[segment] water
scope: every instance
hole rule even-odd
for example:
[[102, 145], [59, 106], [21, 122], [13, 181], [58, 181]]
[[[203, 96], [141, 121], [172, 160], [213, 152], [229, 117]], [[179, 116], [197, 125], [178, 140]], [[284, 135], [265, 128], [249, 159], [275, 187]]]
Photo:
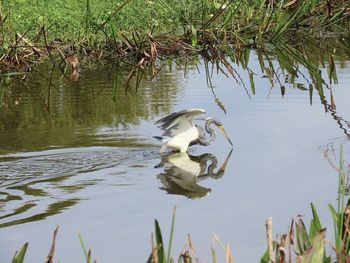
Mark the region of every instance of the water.
[[[250, 51], [248, 70], [231, 62], [235, 72], [233, 78], [222, 63], [219, 68], [209, 63], [206, 74], [206, 64], [203, 60], [160, 62], [163, 67], [158, 76], [152, 78], [150, 73], [136, 72], [131, 80], [127, 81], [131, 69], [106, 66], [95, 69], [84, 69], [78, 81], [71, 81], [58, 70], [51, 71], [49, 65], [44, 65], [24, 79], [3, 80], [0, 114], [0, 262], [10, 262], [14, 253], [24, 242], [30, 242], [25, 262], [41, 262], [48, 254], [53, 231], [56, 225], [60, 226], [56, 247], [56, 257], [62, 262], [84, 262], [84, 256], [76, 233], [81, 233], [87, 246], [92, 248], [92, 256], [100, 262], [124, 261], [131, 262], [145, 262], [150, 253], [154, 219], [159, 219], [166, 241], [170, 230], [172, 208], [177, 207], [173, 255], [180, 254], [189, 232], [200, 259], [208, 261], [214, 232], [225, 242], [230, 244], [236, 262], [256, 262], [266, 249], [264, 220], [272, 215], [274, 234], [286, 232], [292, 216], [304, 214], [308, 223], [310, 216], [309, 202], [315, 202], [323, 224], [329, 227], [328, 235], [332, 239], [332, 226], [327, 204], [336, 203], [338, 175], [323, 155], [326, 149], [331, 162], [338, 163], [340, 143], [344, 145], [344, 157], [349, 161], [349, 115], [350, 77], [347, 60], [334, 57], [338, 83], [334, 84], [334, 75], [329, 75], [331, 62], [320, 66], [325, 83], [322, 95], [316, 88], [306, 68], [298, 63], [292, 65], [299, 71], [295, 78], [286, 72], [284, 64], [273, 56], [263, 59], [266, 70], [262, 72], [257, 51]], [[233, 149], [220, 134], [210, 147], [193, 146], [188, 155], [175, 154], [159, 155], [160, 144], [151, 137], [162, 133], [151, 123], [159, 117], [184, 108], [205, 108], [208, 116], [215, 116], [222, 121], [234, 144]], [[217, 254], [224, 254], [217, 244]], [[273, 65], [276, 74], [269, 73]]]

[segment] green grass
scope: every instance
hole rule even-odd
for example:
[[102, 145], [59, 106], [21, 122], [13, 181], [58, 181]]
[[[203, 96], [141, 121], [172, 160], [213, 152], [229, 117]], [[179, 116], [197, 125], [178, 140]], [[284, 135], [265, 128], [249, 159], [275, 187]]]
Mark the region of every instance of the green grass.
[[270, 1], [275, 3], [269, 4], [264, 0], [253, 1], [249, 0], [226, 1], [212, 0], [178, 0], [131, 0], [107, 1], [86, 0], [82, 1], [14, 0], [14, 1], [0, 1], [0, 30], [2, 34], [0, 41], [0, 67], [4, 73], [14, 69], [29, 70], [34, 66], [32, 62], [49, 55], [52, 61], [52, 54], [64, 59], [67, 51], [79, 53], [86, 57], [97, 59], [108, 58], [112, 61], [122, 57], [133, 60], [144, 66], [140, 61], [156, 59], [158, 55], [170, 54], [177, 55], [182, 51], [186, 53], [204, 51], [210, 48], [227, 51], [228, 49], [237, 50], [247, 47], [262, 47], [268, 43], [302, 43], [309, 38], [322, 38], [332, 35], [340, 35], [345, 36], [349, 34], [350, 0], [330, 1]]
[[[80, 41], [83, 36], [91, 36], [103, 39], [106, 37], [105, 33], [111, 34], [113, 29], [123, 32], [132, 33], [134, 29], [146, 32], [155, 31], [160, 32], [173, 29], [191, 24], [196, 24], [198, 19], [203, 15], [202, 8], [198, 8], [198, 2], [185, 0], [173, 1], [156, 0], [152, 1], [134, 0], [108, 0], [104, 1], [88, 0], [79, 1], [67, 0], [63, 1], [55, 0], [51, 1], [45, 0], [27, 1], [29, 0], [15, 0], [13, 1], [2, 1], [2, 13], [6, 18], [6, 23], [4, 23], [4, 29], [7, 34], [22, 33], [30, 29], [32, 33], [43, 24], [47, 26], [54, 37], [74, 41]], [[220, 1], [208, 1], [205, 5], [206, 12], [208, 12], [208, 16], [215, 12], [216, 8], [220, 6]]]

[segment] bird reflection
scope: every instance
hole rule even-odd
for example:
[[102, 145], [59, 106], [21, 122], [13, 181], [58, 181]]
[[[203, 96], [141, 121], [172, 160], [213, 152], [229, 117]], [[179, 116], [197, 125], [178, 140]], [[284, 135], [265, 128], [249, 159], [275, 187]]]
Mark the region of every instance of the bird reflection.
[[199, 182], [209, 178], [217, 179], [222, 178], [225, 172], [225, 169], [232, 153], [232, 149], [222, 165], [216, 170], [218, 166], [218, 160], [213, 154], [207, 153], [197, 156], [189, 155], [186, 153], [170, 153], [162, 156], [161, 161], [155, 168], [163, 167], [164, 171], [156, 176], [158, 177], [163, 185], [160, 189], [165, 190], [168, 194], [183, 195], [193, 199], [200, 199], [210, 194], [211, 190], [198, 184]]

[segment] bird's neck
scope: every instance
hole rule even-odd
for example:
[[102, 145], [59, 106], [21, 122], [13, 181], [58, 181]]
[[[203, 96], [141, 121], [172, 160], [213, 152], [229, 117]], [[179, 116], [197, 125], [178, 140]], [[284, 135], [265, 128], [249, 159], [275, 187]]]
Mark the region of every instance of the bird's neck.
[[210, 118], [206, 120], [205, 129], [209, 135], [209, 137], [207, 137], [199, 138], [200, 143], [204, 145], [209, 145], [215, 140], [216, 136], [216, 134], [213, 128], [210, 126], [211, 124], [214, 120]]

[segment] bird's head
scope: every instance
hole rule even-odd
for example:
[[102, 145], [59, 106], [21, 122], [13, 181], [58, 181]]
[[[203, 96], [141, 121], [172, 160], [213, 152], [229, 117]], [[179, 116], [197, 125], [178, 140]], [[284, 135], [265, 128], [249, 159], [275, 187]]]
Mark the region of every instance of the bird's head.
[[233, 147], [233, 144], [225, 130], [224, 127], [223, 123], [219, 120], [214, 118], [208, 118], [207, 121], [208, 123], [208, 121], [216, 125], [217, 126], [224, 136], [229, 142]]

